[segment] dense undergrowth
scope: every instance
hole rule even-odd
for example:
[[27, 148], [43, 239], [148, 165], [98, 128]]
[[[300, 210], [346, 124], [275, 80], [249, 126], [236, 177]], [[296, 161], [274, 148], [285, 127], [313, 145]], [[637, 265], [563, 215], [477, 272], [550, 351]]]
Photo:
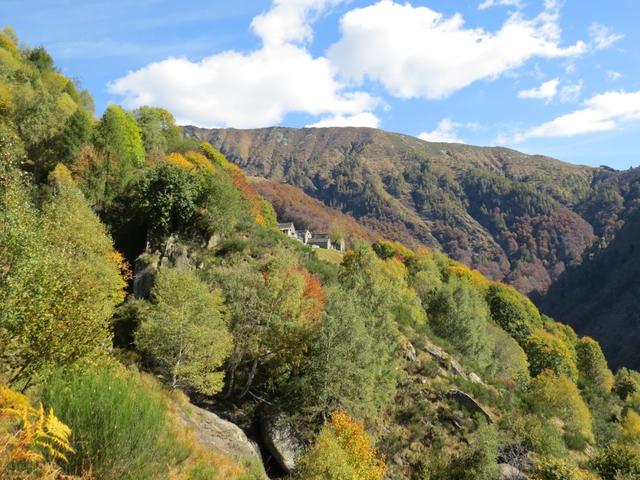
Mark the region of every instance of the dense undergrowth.
[[601, 478], [605, 480], [640, 479], [640, 374], [624, 369], [612, 374], [597, 343], [542, 315], [525, 295], [437, 252], [381, 240], [372, 244], [353, 238], [344, 257], [327, 263], [315, 251], [278, 233], [273, 207], [258, 194], [241, 171], [211, 145], [184, 138], [169, 112], [147, 106], [129, 113], [114, 104], [95, 120], [89, 95], [57, 71], [44, 48], [19, 47], [13, 31], [5, 30], [0, 37], [0, 342], [0, 472], [3, 478], [190, 479], [261, 479], [261, 467], [207, 449], [178, 421], [188, 399], [212, 407], [248, 429], [263, 417], [288, 425], [303, 446], [292, 479], [494, 479], [507, 464], [538, 480]]

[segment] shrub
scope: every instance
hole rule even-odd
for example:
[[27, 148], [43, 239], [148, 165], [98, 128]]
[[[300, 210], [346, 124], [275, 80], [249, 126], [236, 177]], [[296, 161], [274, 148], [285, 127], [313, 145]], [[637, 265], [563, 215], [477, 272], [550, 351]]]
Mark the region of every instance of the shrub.
[[121, 368], [95, 367], [75, 368], [57, 372], [43, 386], [41, 392], [44, 402], [52, 407], [63, 421], [73, 429], [72, 442], [76, 451], [68, 456], [70, 462], [63, 467], [71, 474], [80, 474], [85, 470], [89, 470], [99, 479], [155, 479], [166, 473], [168, 467], [186, 454], [168, 430], [165, 401], [160, 393], [141, 384], [141, 378], [136, 374], [125, 371]]
[[598, 451], [592, 458], [589, 463], [590, 467], [602, 477], [602, 480], [618, 480], [621, 478], [626, 479], [639, 478], [640, 474], [640, 452], [636, 449], [626, 446], [616, 444]]
[[536, 327], [542, 326], [542, 321], [539, 313], [537, 309], [528, 298], [521, 294], [511, 287], [499, 283], [495, 283], [490, 286], [487, 293], [487, 301], [489, 305], [492, 317], [494, 321], [520, 343], [529, 336]]
[[634, 394], [639, 390], [640, 383], [638, 380], [638, 373], [625, 368], [621, 368], [616, 373], [612, 391], [618, 395], [623, 401]]
[[536, 465], [532, 480], [595, 480], [595, 477], [588, 472], [580, 468], [566, 460], [558, 458], [546, 456], [539, 459]]

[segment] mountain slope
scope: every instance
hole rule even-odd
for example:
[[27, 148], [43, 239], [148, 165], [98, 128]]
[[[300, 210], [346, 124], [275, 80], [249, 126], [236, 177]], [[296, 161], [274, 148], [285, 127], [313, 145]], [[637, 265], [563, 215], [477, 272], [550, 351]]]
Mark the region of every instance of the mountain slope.
[[591, 224], [577, 213], [576, 209], [589, 197], [595, 177], [607, 178], [615, 174], [605, 170], [567, 164], [544, 156], [531, 156], [503, 148], [483, 148], [464, 145], [429, 143], [408, 136], [363, 128], [298, 129], [278, 128], [246, 130], [185, 128], [185, 133], [209, 141], [250, 174], [287, 183], [298, 187], [311, 196], [354, 217], [365, 226], [386, 237], [413, 245], [421, 244], [440, 249], [456, 259], [473, 265], [492, 278], [504, 280], [527, 292], [544, 291], [568, 266], [579, 263], [583, 253], [596, 239]]
[[610, 244], [579, 266], [568, 270], [538, 302], [542, 310], [557, 319], [570, 324], [580, 333], [594, 337], [600, 342], [611, 366], [615, 368], [626, 366], [637, 368], [640, 364], [640, 352], [637, 348], [640, 338], [640, 211], [636, 211], [626, 222]]

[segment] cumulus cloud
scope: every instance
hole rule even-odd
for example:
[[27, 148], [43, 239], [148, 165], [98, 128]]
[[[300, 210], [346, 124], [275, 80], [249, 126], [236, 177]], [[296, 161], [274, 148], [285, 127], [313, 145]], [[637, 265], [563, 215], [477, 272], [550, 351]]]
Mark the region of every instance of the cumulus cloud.
[[573, 112], [556, 118], [515, 136], [514, 141], [518, 143], [530, 138], [539, 137], [564, 137], [613, 130], [627, 122], [640, 120], [640, 92], [612, 91], [597, 95], [584, 102], [583, 108]]
[[346, 0], [275, 0], [269, 11], [252, 19], [252, 29], [264, 42], [260, 49], [246, 54], [232, 51], [215, 54], [196, 62], [183, 58], [169, 58], [129, 73], [109, 85], [109, 92], [124, 97], [124, 104], [131, 109], [145, 104], [161, 106], [172, 111], [180, 123], [207, 127], [230, 126], [242, 128], [259, 127], [278, 124], [288, 112], [302, 112], [314, 115], [351, 116], [371, 111], [377, 104], [377, 100], [366, 92], [350, 90], [346, 84], [336, 79], [335, 69], [325, 57], [312, 57], [304, 45], [312, 38], [311, 21], [325, 9], [338, 4]]
[[418, 135], [418, 138], [426, 141], [448, 143], [465, 143], [462, 139], [458, 137], [456, 129], [462, 125], [449, 119], [441, 119], [439, 122], [435, 130], [428, 132], [423, 132]]
[[599, 23], [595, 22], [591, 24], [589, 29], [589, 33], [592, 39], [595, 49], [599, 50], [606, 49], [610, 47], [619, 40], [623, 38], [623, 35], [615, 34], [611, 33], [608, 27]]
[[520, 9], [524, 6], [522, 0], [484, 0], [478, 7], [479, 10], [484, 10], [492, 7], [501, 6], [509, 6], [514, 7]]
[[364, 112], [357, 114], [348, 116], [338, 115], [328, 118], [323, 119], [315, 123], [306, 126], [306, 128], [344, 127], [363, 127], [378, 128], [380, 124], [380, 120], [377, 116], [370, 112]]
[[525, 19], [521, 13], [514, 13], [494, 34], [481, 28], [466, 28], [462, 15], [458, 14], [448, 17], [429, 8], [396, 3], [391, 0], [381, 0], [374, 5], [349, 11], [341, 19], [342, 38], [328, 50], [328, 57], [350, 81], [361, 82], [367, 78], [380, 83], [393, 95], [402, 98], [424, 97], [431, 99], [442, 99], [480, 79], [493, 79], [522, 65], [528, 60], [535, 57], [547, 58], [570, 57], [583, 53], [587, 48], [583, 41], [564, 48], [560, 44], [559, 13], [556, 1], [546, 0], [543, 12], [533, 19]]
[[549, 100], [556, 96], [558, 91], [558, 88], [560, 81], [556, 78], [543, 83], [538, 87], [518, 92], [518, 97], [525, 99], [540, 99]]

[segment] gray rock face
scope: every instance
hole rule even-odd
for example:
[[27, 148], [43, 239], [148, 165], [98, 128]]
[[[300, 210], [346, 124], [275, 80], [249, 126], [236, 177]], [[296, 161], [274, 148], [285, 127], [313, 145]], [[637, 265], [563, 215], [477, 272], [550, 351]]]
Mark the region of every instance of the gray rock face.
[[153, 286], [155, 277], [157, 273], [159, 265], [159, 257], [152, 255], [143, 255], [136, 260], [134, 270], [135, 274], [133, 284], [133, 293], [136, 298], [146, 298], [148, 297]]
[[499, 471], [499, 475], [498, 480], [528, 480], [528, 477], [521, 472], [521, 471], [514, 467], [508, 464], [498, 464]]
[[260, 452], [256, 444], [250, 440], [242, 430], [234, 424], [221, 418], [213, 413], [190, 404], [188, 408], [182, 411], [182, 418], [185, 424], [193, 430], [197, 439], [202, 445], [215, 451], [224, 453], [235, 458], [258, 462], [262, 463]]
[[423, 349], [438, 361], [441, 366], [450, 367], [456, 375], [469, 379], [475, 383], [484, 384], [481, 378], [476, 374], [472, 372], [466, 372], [462, 366], [455, 358], [439, 347], [425, 339], [423, 345]]
[[289, 473], [295, 468], [297, 460], [302, 451], [303, 447], [293, 433], [292, 427], [282, 422], [276, 417], [264, 417], [261, 421], [261, 431], [264, 444], [277, 462], [284, 469], [286, 473]]
[[479, 413], [486, 419], [489, 424], [493, 424], [494, 420], [491, 414], [487, 410], [468, 394], [459, 390], [452, 390], [447, 393], [448, 397], [453, 399], [473, 413]]

